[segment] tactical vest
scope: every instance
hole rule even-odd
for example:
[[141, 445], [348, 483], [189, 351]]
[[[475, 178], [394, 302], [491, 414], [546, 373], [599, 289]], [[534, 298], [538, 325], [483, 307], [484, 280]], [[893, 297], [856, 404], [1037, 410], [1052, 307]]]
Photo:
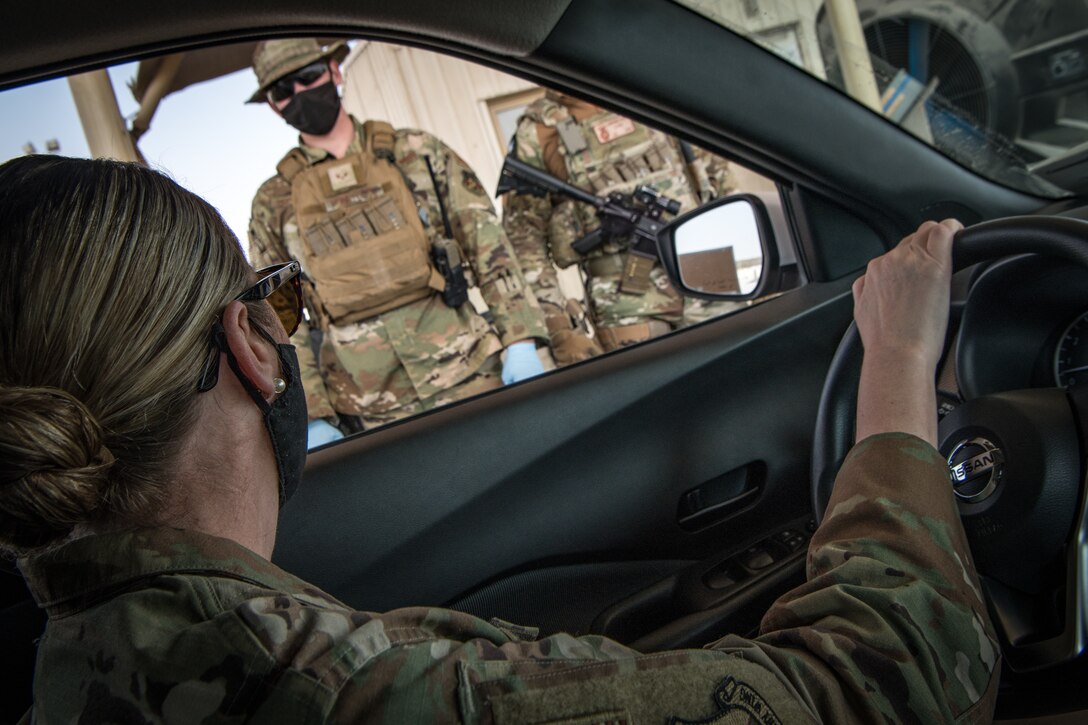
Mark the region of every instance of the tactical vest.
[[[683, 212], [698, 206], [683, 159], [678, 151], [663, 134], [653, 132], [643, 125], [604, 110], [578, 121], [566, 106], [547, 96], [538, 113], [529, 117], [556, 134], [559, 143], [546, 145], [545, 167], [551, 170], [565, 169], [568, 182], [604, 197], [613, 191], [632, 192], [637, 185], [648, 185], [681, 202]], [[560, 266], [567, 266], [584, 258], [566, 244], [553, 246], [553, 255]], [[594, 256], [622, 251], [607, 242]]]
[[302, 263], [327, 314], [334, 323], [347, 323], [365, 319], [410, 303], [444, 289], [444, 279], [431, 263], [429, 240], [404, 177], [393, 161], [394, 129], [386, 122], [367, 121], [364, 125], [365, 147], [364, 151], [312, 166], [299, 149], [294, 149], [276, 166], [278, 171], [291, 185], [291, 197], [304, 253]]

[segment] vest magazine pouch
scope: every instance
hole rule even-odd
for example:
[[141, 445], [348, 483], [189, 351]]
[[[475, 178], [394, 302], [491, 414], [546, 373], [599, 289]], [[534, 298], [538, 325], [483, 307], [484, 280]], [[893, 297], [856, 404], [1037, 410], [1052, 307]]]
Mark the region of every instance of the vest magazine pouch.
[[333, 323], [346, 323], [365, 319], [402, 306], [432, 294], [443, 286], [431, 262], [429, 240], [416, 211], [415, 201], [401, 173], [393, 163], [364, 151], [336, 160], [328, 160], [296, 173], [291, 180], [292, 200], [305, 250], [303, 266]]
[[365, 207], [366, 216], [370, 221], [379, 234], [384, 234], [406, 226], [406, 222], [392, 198], [383, 195], [369, 201]]
[[637, 185], [649, 185], [677, 198], [684, 204], [685, 210], [693, 207], [684, 196], [689, 185], [684, 164], [669, 138], [659, 132], [625, 118], [606, 113], [589, 118], [582, 122], [581, 128], [589, 146], [584, 152], [567, 156], [568, 175], [572, 182], [601, 196], [605, 196], [614, 191], [631, 193]]
[[688, 184], [682, 163], [676, 155], [662, 153], [662, 149], [650, 138], [641, 143], [614, 150], [609, 156], [588, 161], [579, 171], [598, 195], [606, 196], [613, 191], [632, 192], [637, 185], [646, 185], [661, 189], [687, 188]]
[[344, 240], [332, 219], [327, 219], [306, 228], [301, 232], [311, 254], [318, 258], [345, 248]]
[[650, 167], [654, 171], [658, 171], [667, 168], [667, 163], [660, 150], [655, 146], [651, 146], [649, 150], [645, 153], [645, 158]]
[[340, 323], [360, 320], [403, 305], [431, 294], [432, 267], [425, 248], [420, 245], [416, 230], [409, 227], [403, 227], [324, 255], [311, 257], [307, 262], [318, 292], [334, 322]]
[[342, 215], [335, 223], [342, 238], [349, 240], [349, 244], [372, 238], [378, 234], [367, 215], [359, 208], [350, 213]]

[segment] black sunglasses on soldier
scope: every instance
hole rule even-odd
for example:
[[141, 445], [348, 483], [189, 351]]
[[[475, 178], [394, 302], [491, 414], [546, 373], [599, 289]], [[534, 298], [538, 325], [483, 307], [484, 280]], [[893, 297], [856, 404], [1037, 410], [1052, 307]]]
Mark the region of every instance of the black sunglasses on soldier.
[[270, 85], [267, 91], [268, 99], [274, 102], [281, 102], [291, 98], [294, 94], [295, 83], [305, 86], [312, 84], [328, 70], [328, 66], [326, 60], [317, 61], [279, 79]]

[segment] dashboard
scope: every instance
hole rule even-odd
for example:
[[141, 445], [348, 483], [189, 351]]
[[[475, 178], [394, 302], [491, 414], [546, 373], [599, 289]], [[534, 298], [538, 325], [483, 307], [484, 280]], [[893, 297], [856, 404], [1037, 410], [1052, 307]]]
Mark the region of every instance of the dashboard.
[[947, 364], [954, 365], [956, 391], [948, 391], [946, 384], [940, 386], [945, 393], [955, 393], [965, 399], [1016, 389], [1088, 385], [1088, 270], [1067, 261], [1030, 255], [1000, 260], [981, 270], [967, 270], [961, 274], [970, 274], [970, 293], [961, 306], [953, 359]]

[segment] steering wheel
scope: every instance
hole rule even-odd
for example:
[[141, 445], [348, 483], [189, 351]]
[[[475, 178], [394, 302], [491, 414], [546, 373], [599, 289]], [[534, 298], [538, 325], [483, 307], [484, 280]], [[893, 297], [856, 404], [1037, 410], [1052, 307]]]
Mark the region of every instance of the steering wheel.
[[[949, 463], [950, 481], [1009, 667], [1016, 671], [1038, 670], [1075, 658], [1084, 650], [1088, 620], [1085, 584], [1088, 561], [1088, 514], [1082, 490], [1085, 473], [1081, 465], [1088, 448], [1088, 390], [1048, 388], [1004, 392], [968, 400], [946, 414], [939, 423], [939, 450]], [[857, 395], [863, 350], [856, 325], [852, 322], [833, 358], [820, 400], [812, 454], [812, 501], [817, 520], [822, 519], [838, 471], [854, 441]], [[976, 263], [1006, 256], [1033, 253], [1060, 258], [1088, 267], [1088, 222], [1077, 219], [1039, 216], [998, 219], [963, 229], [953, 240], [953, 268], [955, 272]]]

